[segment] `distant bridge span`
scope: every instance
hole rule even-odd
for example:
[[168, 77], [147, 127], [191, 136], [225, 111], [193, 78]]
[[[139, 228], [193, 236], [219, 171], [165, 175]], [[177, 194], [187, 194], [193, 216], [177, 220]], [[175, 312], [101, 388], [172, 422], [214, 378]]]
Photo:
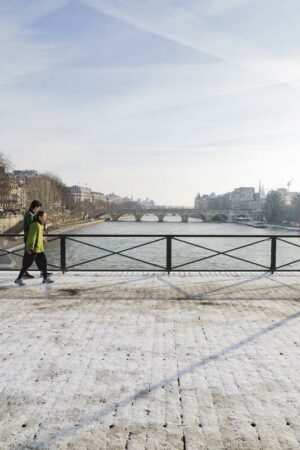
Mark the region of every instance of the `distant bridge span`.
[[163, 222], [166, 216], [174, 216], [176, 215], [181, 217], [182, 222], [188, 222], [189, 218], [199, 218], [206, 222], [218, 221], [225, 222], [232, 222], [242, 217], [249, 219], [254, 219], [255, 212], [248, 209], [232, 210], [226, 209], [206, 210], [200, 210], [189, 208], [178, 208], [175, 207], [171, 208], [149, 208], [141, 209], [109, 208], [105, 208], [99, 211], [98, 217], [108, 216], [112, 221], [117, 221], [124, 216], [133, 216], [137, 222], [140, 222], [145, 215], [155, 215], [158, 219], [159, 222]]

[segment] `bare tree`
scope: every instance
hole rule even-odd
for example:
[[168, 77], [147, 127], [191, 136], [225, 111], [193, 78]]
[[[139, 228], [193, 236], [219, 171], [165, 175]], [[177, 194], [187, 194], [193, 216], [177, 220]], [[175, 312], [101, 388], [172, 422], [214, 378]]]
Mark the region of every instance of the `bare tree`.
[[300, 193], [297, 193], [293, 196], [292, 201], [290, 207], [290, 214], [291, 220], [300, 226]]
[[269, 192], [266, 199], [265, 210], [265, 215], [269, 223], [277, 224], [281, 224], [285, 220], [287, 216], [287, 206], [283, 195], [281, 192], [273, 190]]
[[11, 162], [7, 159], [3, 153], [0, 153], [0, 206], [5, 207], [9, 204], [10, 186], [10, 181], [9, 170], [11, 166]]
[[26, 188], [28, 195], [28, 199], [37, 199], [41, 201], [45, 209], [49, 212], [59, 212], [64, 210], [67, 204], [68, 190], [67, 188], [60, 178], [53, 174], [47, 173], [32, 177], [28, 178], [26, 181]]

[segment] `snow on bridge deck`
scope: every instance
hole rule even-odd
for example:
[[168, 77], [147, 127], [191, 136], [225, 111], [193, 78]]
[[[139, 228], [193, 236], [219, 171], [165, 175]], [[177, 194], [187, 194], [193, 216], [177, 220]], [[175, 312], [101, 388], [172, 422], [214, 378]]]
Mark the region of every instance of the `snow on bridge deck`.
[[300, 449], [300, 275], [292, 274], [170, 274], [56, 274], [54, 286], [42, 286], [40, 278], [28, 281], [26, 287], [17, 287], [12, 283], [14, 275], [0, 274], [0, 449], [20, 449], [160, 450], [213, 450], [230, 449], [259, 450]]

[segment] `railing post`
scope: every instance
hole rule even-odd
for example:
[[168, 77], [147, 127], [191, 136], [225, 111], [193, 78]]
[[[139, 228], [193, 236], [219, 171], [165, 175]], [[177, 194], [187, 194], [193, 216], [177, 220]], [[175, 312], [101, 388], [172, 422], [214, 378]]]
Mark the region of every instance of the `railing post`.
[[60, 252], [61, 270], [63, 274], [64, 274], [66, 270], [66, 237], [64, 236], [60, 236]]
[[166, 267], [168, 274], [171, 272], [172, 268], [172, 236], [167, 236], [166, 239]]
[[270, 270], [272, 275], [276, 270], [276, 260], [277, 244], [277, 240], [276, 236], [272, 236], [271, 241], [271, 265]]

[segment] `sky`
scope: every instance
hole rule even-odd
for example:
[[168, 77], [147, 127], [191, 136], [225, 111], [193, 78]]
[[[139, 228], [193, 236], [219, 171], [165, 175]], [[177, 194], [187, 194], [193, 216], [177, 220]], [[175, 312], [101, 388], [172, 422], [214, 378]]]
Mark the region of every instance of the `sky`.
[[57, 173], [68, 185], [81, 183], [101, 192], [153, 199], [158, 204], [191, 206], [197, 193], [224, 193], [240, 186], [258, 186], [261, 179], [267, 190], [285, 186], [292, 179], [291, 190], [300, 190], [299, 164], [300, 160], [300, 0], [0, 0], [0, 151], [8, 156], [16, 169], [32, 169]]

